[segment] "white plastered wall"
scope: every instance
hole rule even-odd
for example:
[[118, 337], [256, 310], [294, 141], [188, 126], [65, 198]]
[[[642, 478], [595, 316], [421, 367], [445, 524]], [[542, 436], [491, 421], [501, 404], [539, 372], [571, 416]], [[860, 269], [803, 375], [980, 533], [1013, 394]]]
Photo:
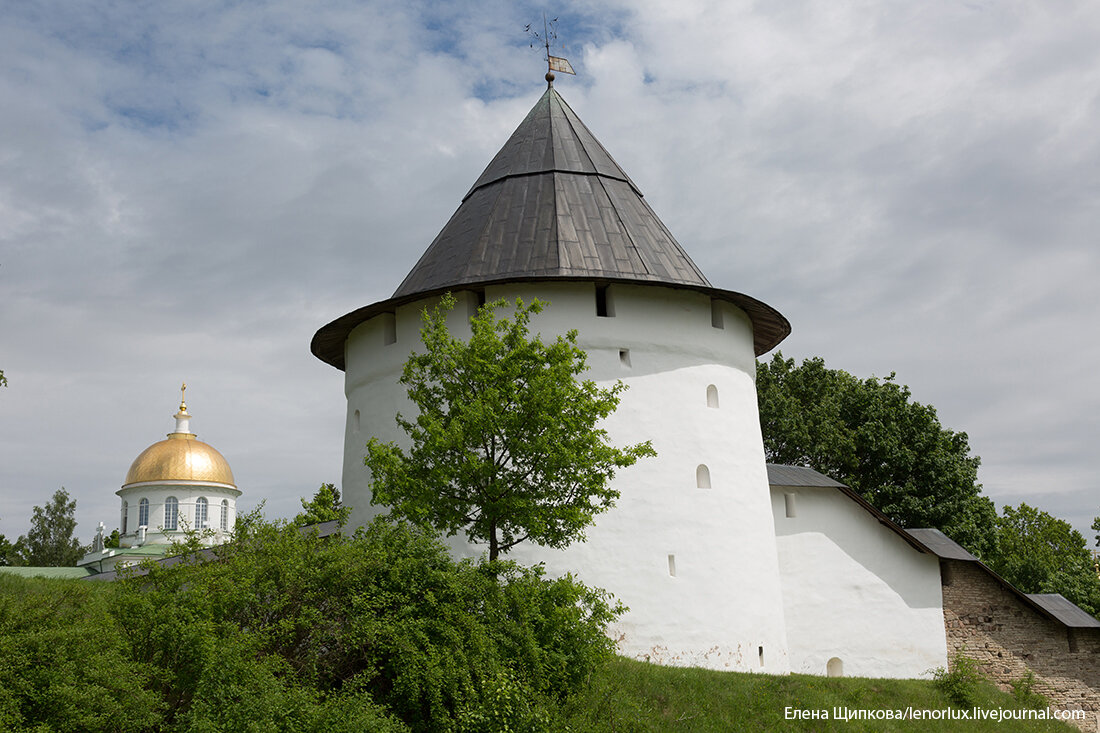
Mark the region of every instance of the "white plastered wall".
[[[613, 484], [622, 493], [616, 508], [599, 516], [586, 541], [557, 552], [527, 543], [516, 547], [508, 556], [524, 564], [545, 562], [550, 573], [575, 572], [585, 583], [608, 589], [631, 609], [612, 630], [624, 654], [663, 663], [773, 673], [789, 672], [777, 556], [754, 385], [755, 363], [750, 322], [742, 312], [727, 303], [718, 303], [723, 328], [712, 327], [712, 299], [696, 292], [651, 286], [610, 285], [607, 293], [613, 317], [597, 317], [594, 284], [545, 282], [490, 286], [485, 293], [487, 300], [539, 297], [552, 305], [531, 324], [547, 340], [574, 327], [589, 358], [588, 378], [606, 386], [621, 378], [628, 386], [617, 412], [604, 424], [614, 445], [652, 440], [658, 455], [620, 473]], [[343, 492], [353, 509], [352, 525], [363, 524], [382, 510], [369, 505], [369, 477], [362, 461], [369, 437], [407, 442], [392, 419], [396, 411], [414, 414], [397, 379], [410, 350], [419, 349], [420, 310], [435, 301], [422, 301], [395, 310], [397, 342], [386, 346], [387, 314], [356, 327], [346, 343], [346, 392], [348, 403]], [[473, 293], [463, 293], [452, 317], [453, 333], [469, 333], [464, 322], [477, 302]], [[707, 465], [711, 488], [697, 488], [697, 468]], [[485, 548], [454, 542], [456, 553], [480, 554]], [[717, 388], [719, 407], [708, 407], [707, 388]]]
[[[208, 501], [206, 527], [215, 531], [213, 535], [203, 540], [208, 544], [219, 544], [226, 541], [235, 527], [236, 513], [236, 499], [241, 495], [241, 491], [226, 485], [179, 481], [128, 485], [116, 492], [121, 498], [127, 516], [126, 527], [127, 531], [121, 538], [124, 548], [136, 544], [138, 536], [139, 504], [142, 497], [149, 500], [148, 524], [144, 544], [168, 544], [176, 540], [182, 540], [187, 529], [199, 529], [195, 522], [195, 509], [198, 498], [203, 497]], [[170, 496], [178, 500], [177, 530], [165, 530], [165, 502]], [[223, 533], [220, 528], [222, 500], [228, 501], [228, 529]]]
[[[938, 557], [918, 551], [844, 493], [829, 487], [772, 487], [772, 501], [792, 672], [826, 675], [830, 658], [842, 661], [844, 676], [891, 678], [928, 677], [934, 668], [947, 666], [947, 654]], [[787, 517], [788, 505], [793, 504], [795, 517]]]

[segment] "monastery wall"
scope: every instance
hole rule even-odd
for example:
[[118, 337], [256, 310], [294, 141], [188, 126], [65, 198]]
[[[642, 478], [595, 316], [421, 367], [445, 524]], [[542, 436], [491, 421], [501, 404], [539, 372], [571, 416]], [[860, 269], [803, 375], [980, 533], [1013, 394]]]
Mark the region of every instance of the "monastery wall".
[[808, 674], [886, 678], [925, 678], [947, 663], [938, 557], [919, 551], [857, 503], [833, 487], [772, 487], [772, 499], [792, 671]]
[[1009, 690], [1011, 682], [1021, 679], [1029, 669], [1036, 677], [1035, 690], [1048, 698], [1055, 709], [1079, 709], [1092, 712], [1081, 728], [1088, 730], [1100, 730], [1100, 629], [1069, 629], [1043, 615], [1006, 589], [974, 562], [943, 560], [943, 600], [948, 649], [951, 658], [960, 653], [977, 661], [984, 673], [1003, 688]]

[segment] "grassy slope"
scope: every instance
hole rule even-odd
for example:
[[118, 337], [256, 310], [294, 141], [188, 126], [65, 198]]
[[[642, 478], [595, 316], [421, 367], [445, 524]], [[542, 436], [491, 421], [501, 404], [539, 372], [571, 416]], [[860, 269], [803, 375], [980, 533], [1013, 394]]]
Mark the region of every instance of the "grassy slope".
[[[1019, 731], [1078, 731], [1067, 724], [1051, 721], [887, 721], [785, 720], [783, 708], [829, 709], [831, 718], [833, 706], [869, 709], [945, 709], [952, 706], [930, 681], [851, 678], [827, 678], [803, 675], [776, 676], [663, 667], [621, 658], [615, 660], [561, 711], [572, 730], [590, 732], [696, 731], [701, 732], [760, 731], [961, 731], [971, 733]], [[981, 708], [1019, 709], [1012, 697], [988, 685], [978, 692]]]

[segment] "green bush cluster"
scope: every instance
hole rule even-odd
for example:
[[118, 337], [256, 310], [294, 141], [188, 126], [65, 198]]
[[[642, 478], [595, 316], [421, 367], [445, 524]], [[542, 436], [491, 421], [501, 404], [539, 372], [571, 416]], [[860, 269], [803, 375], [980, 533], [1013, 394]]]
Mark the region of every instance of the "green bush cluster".
[[[452, 560], [437, 540], [410, 526], [380, 520], [351, 536], [326, 537], [280, 524], [245, 522], [237, 540], [218, 549], [216, 561], [185, 561], [111, 584], [49, 583], [13, 578], [24, 586], [1, 604], [0, 729], [29, 730], [42, 723], [55, 730], [205, 731], [524, 731], [551, 730], [552, 711], [614, 648], [603, 630], [618, 610], [601, 591], [588, 589], [571, 578], [547, 579], [540, 571], [509, 564]], [[48, 688], [32, 676], [43, 667], [54, 670], [53, 688], [82, 690], [87, 699], [71, 702], [72, 719], [84, 721], [66, 728], [39, 699]], [[69, 613], [64, 630], [46, 610], [34, 616], [30, 608], [60, 605]], [[35, 633], [74, 637], [68, 645], [36, 641]]]
[[1013, 697], [1022, 708], [1041, 710], [1051, 707], [1049, 699], [1035, 690], [1037, 680], [1033, 672], [1029, 670], [1020, 678], [1010, 682]]
[[935, 684], [950, 701], [961, 708], [968, 709], [976, 706], [979, 698], [978, 691], [981, 684], [985, 679], [980, 670], [976, 660], [959, 653], [951, 660], [950, 669], [946, 670], [942, 668], [936, 669], [933, 673], [933, 679]]

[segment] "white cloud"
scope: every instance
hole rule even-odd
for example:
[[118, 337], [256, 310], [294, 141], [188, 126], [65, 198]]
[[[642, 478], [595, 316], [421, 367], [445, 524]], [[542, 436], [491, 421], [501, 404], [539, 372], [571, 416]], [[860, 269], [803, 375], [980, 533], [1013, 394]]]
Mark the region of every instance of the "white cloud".
[[[0, 363], [12, 385], [0, 393], [0, 532], [23, 533], [30, 509], [63, 483], [78, 497], [82, 534], [117, 515], [115, 491], [132, 457], [168, 430], [179, 380], [189, 381], [196, 429], [229, 457], [248, 501], [267, 495], [272, 513], [287, 515], [322, 481], [338, 480], [344, 411], [340, 374], [309, 356], [308, 339], [326, 321], [391, 293], [541, 91], [542, 63], [521, 32], [542, 11], [515, 3], [343, 3], [225, 5], [221, 3], [13, 6], [0, 34]], [[988, 492], [1058, 497], [1077, 518], [1099, 514], [1088, 453], [1099, 437], [1100, 390], [1090, 375], [1100, 351], [1091, 335], [1100, 316], [1098, 230], [1100, 181], [1100, 13], [1090, 3], [1029, 4], [731, 3], [697, 2], [576, 3], [559, 10], [562, 47], [581, 73], [556, 84], [714, 283], [759, 297], [783, 311], [795, 325], [787, 356], [823, 355], [830, 365], [863, 375], [896, 372], [918, 400], [935, 404], [945, 425], [971, 434]]]

